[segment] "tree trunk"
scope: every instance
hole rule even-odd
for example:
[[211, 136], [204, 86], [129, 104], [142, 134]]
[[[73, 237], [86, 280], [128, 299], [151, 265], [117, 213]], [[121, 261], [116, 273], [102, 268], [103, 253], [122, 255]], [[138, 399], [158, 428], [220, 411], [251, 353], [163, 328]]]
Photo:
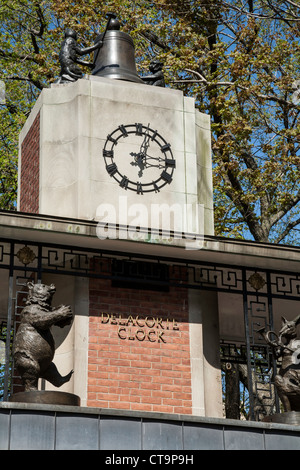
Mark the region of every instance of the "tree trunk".
[[240, 398], [239, 379], [239, 375], [238, 364], [232, 363], [226, 363], [225, 368], [225, 383], [226, 387], [225, 406], [225, 413], [227, 419], [235, 419], [240, 420]]

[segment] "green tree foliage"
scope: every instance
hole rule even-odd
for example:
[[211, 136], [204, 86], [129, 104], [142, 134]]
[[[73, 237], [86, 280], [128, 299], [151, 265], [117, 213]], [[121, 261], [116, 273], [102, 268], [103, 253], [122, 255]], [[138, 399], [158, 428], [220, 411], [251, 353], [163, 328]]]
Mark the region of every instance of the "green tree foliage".
[[157, 56], [163, 61], [167, 86], [182, 89], [186, 95], [194, 96], [199, 110], [211, 115], [215, 198], [215, 222], [216, 234], [274, 242], [297, 243], [294, 228], [300, 224], [299, 153], [299, 116], [298, 91], [300, 87], [300, 48], [299, 44], [300, 8], [298, 1], [286, 0], [273, 1], [269, 0], [193, 0], [124, 1], [116, 0], [51, 0], [38, 2], [33, 0], [13, 0], [0, 7], [1, 22], [0, 43], [1, 78], [6, 84], [6, 104], [1, 106], [2, 126], [0, 144], [0, 157], [1, 207], [12, 207], [16, 191], [16, 172], [17, 134], [41, 89], [55, 81], [59, 73], [58, 56], [64, 28], [68, 26], [75, 28], [83, 46], [90, 45], [98, 32], [103, 31], [106, 23], [105, 13], [114, 11], [122, 22], [122, 29], [131, 34], [135, 41], [139, 74], [146, 74], [152, 57]]
[[0, 206], [4, 209], [13, 209], [15, 205], [17, 190], [18, 137], [21, 128], [24, 123], [32, 105], [38, 96], [39, 92], [46, 84], [46, 80], [52, 76], [47, 70], [51, 64], [46, 64], [46, 56], [45, 51], [47, 42], [44, 37], [46, 23], [42, 11], [37, 2], [17, 1], [3, 1], [0, 7], [0, 78], [5, 88], [5, 94], [1, 94], [0, 109], [1, 124], [0, 133]]

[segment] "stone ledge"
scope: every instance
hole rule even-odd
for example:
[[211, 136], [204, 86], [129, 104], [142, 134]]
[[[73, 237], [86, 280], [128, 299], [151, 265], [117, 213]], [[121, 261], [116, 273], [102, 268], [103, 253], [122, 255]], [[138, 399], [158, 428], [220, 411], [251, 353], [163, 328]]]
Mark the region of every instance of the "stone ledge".
[[174, 414], [155, 412], [136, 411], [115, 409], [76, 406], [66, 405], [56, 405], [37, 403], [0, 402], [0, 409], [39, 412], [44, 412], [63, 413], [81, 415], [94, 415], [111, 417], [132, 418], [146, 420], [177, 422], [184, 422], [192, 424], [204, 424], [214, 426], [257, 429], [282, 430], [300, 432], [300, 425], [294, 425], [275, 422], [266, 422], [244, 421], [222, 418], [218, 418], [180, 414]]
[[0, 211], [1, 238], [31, 242], [52, 243], [62, 244], [99, 250], [131, 252], [144, 255], [159, 256], [166, 258], [199, 262], [211, 262], [219, 264], [229, 264], [233, 267], [246, 266], [253, 268], [271, 269], [283, 271], [299, 272], [300, 248], [290, 246], [253, 242], [255, 241], [230, 239], [214, 236], [202, 236], [202, 248], [198, 250], [186, 250], [183, 243], [175, 245], [172, 240], [168, 243], [122, 239], [111, 239], [101, 240], [96, 237], [97, 220], [84, 220], [52, 216], [50, 215], [24, 213], [15, 211]]

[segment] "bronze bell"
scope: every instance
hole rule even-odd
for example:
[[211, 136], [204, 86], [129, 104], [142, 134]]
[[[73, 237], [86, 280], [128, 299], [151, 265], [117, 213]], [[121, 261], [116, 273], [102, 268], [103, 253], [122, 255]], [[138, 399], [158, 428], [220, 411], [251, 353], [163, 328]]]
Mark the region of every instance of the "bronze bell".
[[143, 83], [142, 79], [138, 75], [136, 69], [134, 45], [132, 38], [126, 33], [119, 31], [120, 27], [119, 21], [115, 18], [111, 18], [104, 33], [100, 34], [96, 39], [96, 42], [102, 39], [103, 43], [102, 47], [94, 52], [94, 66], [92, 74], [101, 77], [134, 82]]

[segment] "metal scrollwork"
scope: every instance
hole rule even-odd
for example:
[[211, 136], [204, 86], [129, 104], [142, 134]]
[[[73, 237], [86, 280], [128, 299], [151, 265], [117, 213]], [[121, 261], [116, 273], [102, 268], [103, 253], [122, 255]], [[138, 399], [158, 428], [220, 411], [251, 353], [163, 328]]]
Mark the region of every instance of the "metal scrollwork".
[[252, 287], [257, 291], [263, 288], [266, 283], [266, 282], [262, 276], [258, 273], [254, 273], [249, 277], [248, 281], [251, 286]]
[[36, 256], [34, 252], [27, 246], [24, 246], [24, 247], [20, 249], [16, 255], [20, 262], [21, 262], [25, 265], [32, 263], [35, 260]]

